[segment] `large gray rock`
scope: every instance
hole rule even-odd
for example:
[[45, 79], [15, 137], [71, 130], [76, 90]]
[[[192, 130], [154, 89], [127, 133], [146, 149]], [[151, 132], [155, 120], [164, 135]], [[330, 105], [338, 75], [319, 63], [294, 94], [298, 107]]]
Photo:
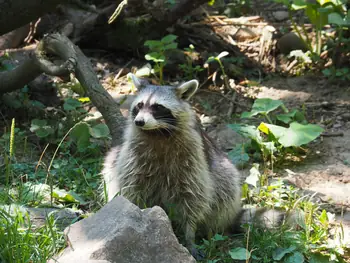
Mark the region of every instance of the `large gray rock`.
[[171, 224], [164, 210], [157, 206], [141, 210], [136, 206], [123, 197], [119, 196], [108, 203], [95, 214], [72, 225], [65, 230], [70, 246], [56, 261], [51, 260], [50, 262], [68, 263], [69, 262], [94, 262], [94, 260], [106, 260], [112, 263], [135, 263], [139, 262], [146, 263], [170, 262], [177, 263], [196, 262], [186, 249], [178, 241], [172, 230]]

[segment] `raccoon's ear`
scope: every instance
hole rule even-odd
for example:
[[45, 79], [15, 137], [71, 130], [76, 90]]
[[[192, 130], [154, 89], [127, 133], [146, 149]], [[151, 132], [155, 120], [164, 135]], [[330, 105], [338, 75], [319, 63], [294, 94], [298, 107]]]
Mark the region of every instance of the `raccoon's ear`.
[[178, 97], [185, 100], [189, 100], [194, 94], [197, 90], [199, 85], [199, 82], [198, 81], [194, 79], [186, 82], [177, 87], [176, 88], [176, 92]]
[[145, 79], [138, 78], [137, 76], [131, 73], [128, 73], [127, 76], [128, 80], [129, 78], [137, 90], [139, 90], [143, 88], [148, 85], [149, 85], [149, 82]]

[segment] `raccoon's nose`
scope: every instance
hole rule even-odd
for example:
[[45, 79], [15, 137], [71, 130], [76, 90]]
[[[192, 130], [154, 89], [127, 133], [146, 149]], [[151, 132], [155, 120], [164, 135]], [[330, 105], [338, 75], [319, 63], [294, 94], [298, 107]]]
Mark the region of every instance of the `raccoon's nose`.
[[140, 126], [141, 127], [145, 125], [145, 121], [143, 119], [141, 120], [135, 120], [135, 124], [136, 126]]

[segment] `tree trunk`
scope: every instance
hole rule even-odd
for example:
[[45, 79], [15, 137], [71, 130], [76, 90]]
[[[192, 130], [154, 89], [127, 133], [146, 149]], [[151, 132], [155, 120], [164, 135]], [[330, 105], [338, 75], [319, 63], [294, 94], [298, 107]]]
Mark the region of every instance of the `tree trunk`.
[[59, 4], [63, 4], [69, 2], [69, 0], [14, 0], [0, 0], [0, 36], [13, 30], [23, 26], [40, 17], [46, 13], [55, 9]]

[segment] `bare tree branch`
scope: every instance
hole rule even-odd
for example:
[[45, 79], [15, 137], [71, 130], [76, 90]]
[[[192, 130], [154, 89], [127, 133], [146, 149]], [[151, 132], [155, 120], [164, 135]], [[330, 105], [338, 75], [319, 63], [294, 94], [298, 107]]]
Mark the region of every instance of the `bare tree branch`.
[[43, 72], [40, 68], [36, 63], [34, 58], [31, 58], [26, 60], [21, 64], [14, 69], [9, 71], [0, 72], [0, 94], [8, 92], [14, 91], [21, 88], [31, 81], [37, 77]]

